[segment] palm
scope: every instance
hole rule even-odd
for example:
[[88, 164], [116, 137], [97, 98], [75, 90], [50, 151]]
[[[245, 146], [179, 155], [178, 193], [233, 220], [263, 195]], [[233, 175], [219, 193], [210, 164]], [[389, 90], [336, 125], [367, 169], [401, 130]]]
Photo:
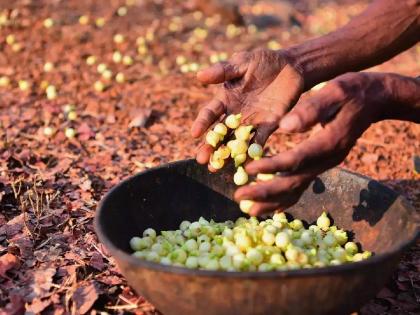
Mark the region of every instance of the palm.
[[[194, 136], [200, 136], [218, 119], [224, 114], [237, 113], [242, 113], [243, 123], [252, 124], [256, 130], [255, 141], [263, 145], [269, 136], [278, 126], [278, 122], [287, 111], [296, 102], [303, 90], [303, 81], [301, 76], [289, 63], [286, 56], [280, 52], [267, 50], [262, 50], [250, 53], [241, 53], [234, 55], [229, 63], [221, 64], [208, 69], [199, 75], [199, 79], [205, 83], [224, 83], [212, 102], [201, 111], [194, 124], [192, 132]], [[206, 163], [211, 153], [210, 148], [204, 148], [205, 152], [199, 162]]]

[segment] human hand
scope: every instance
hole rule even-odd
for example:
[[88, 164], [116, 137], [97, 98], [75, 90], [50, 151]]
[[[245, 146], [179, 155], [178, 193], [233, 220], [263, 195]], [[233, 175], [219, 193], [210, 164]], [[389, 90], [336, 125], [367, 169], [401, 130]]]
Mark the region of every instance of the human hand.
[[305, 100], [301, 100], [280, 122], [280, 129], [289, 132], [304, 132], [320, 122], [324, 127], [318, 132], [292, 149], [274, 156], [251, 162], [245, 167], [248, 174], [285, 172], [269, 181], [261, 182], [239, 188], [234, 195], [236, 200], [251, 200], [255, 202], [249, 214], [258, 215], [278, 209], [283, 210], [297, 202], [303, 192], [317, 175], [337, 165], [343, 161], [360, 136], [371, 124], [383, 118], [388, 112], [385, 105], [392, 103], [391, 90], [387, 85], [388, 74], [372, 73], [349, 73], [335, 79], [314, 95]]
[[[253, 52], [243, 52], [234, 54], [228, 62], [219, 63], [198, 73], [197, 77], [203, 84], [213, 84], [224, 83], [215, 96], [199, 113], [191, 129], [192, 137], [201, 137], [213, 123], [220, 120], [227, 114], [236, 113], [242, 113], [242, 124], [254, 125], [255, 131], [254, 142], [263, 145], [272, 132], [278, 128], [279, 121], [283, 116], [295, 103], [299, 98], [304, 88], [303, 78], [293, 60], [285, 51], [258, 50]], [[199, 163], [206, 164], [209, 160], [214, 148], [204, 142], [198, 149], [196, 158]]]

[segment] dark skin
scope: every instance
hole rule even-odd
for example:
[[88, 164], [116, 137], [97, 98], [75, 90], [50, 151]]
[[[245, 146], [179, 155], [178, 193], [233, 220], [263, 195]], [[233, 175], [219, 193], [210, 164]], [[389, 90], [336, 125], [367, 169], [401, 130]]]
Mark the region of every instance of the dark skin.
[[420, 80], [387, 73], [349, 73], [335, 79], [313, 96], [298, 103], [280, 122], [280, 128], [288, 132], [302, 132], [310, 129], [318, 123], [322, 124], [322, 129], [292, 149], [274, 156], [251, 162], [245, 167], [248, 174], [286, 172], [273, 180], [239, 188], [235, 194], [235, 200], [247, 199], [256, 201], [250, 212], [251, 215], [258, 215], [278, 209], [285, 209], [297, 202], [303, 192], [311, 182], [315, 178], [321, 173], [341, 163], [346, 157], [358, 139], [371, 124], [384, 119], [400, 119], [420, 123]]
[[[252, 124], [256, 129], [255, 141], [263, 145], [270, 135], [277, 129], [281, 118], [298, 99], [304, 88], [303, 76], [295, 67], [292, 60], [287, 53], [280, 51], [259, 50], [251, 53], [239, 53], [234, 55], [229, 62], [218, 64], [198, 74], [198, 79], [202, 82], [208, 84], [224, 83], [223, 89], [222, 87], [211, 102], [200, 111], [192, 127], [191, 132], [194, 138], [202, 136], [213, 123], [221, 119], [226, 114], [242, 112], [242, 123], [247, 124]], [[200, 147], [197, 154], [197, 161], [202, 164], [208, 163], [213, 148], [204, 142]], [[278, 94], [278, 87], [289, 81], [290, 88]]]
[[[238, 54], [226, 63], [216, 65], [199, 73], [197, 79], [206, 84], [225, 83], [214, 99], [201, 110], [192, 127], [192, 136], [201, 137], [213, 123], [230, 113], [242, 113], [243, 123], [255, 125], [256, 129], [255, 142], [263, 144], [278, 127], [288, 132], [304, 131], [317, 123], [322, 123], [324, 128], [305, 142], [291, 150], [273, 157], [250, 163], [246, 167], [246, 171], [253, 175], [259, 173], [287, 172], [288, 173], [271, 181], [239, 188], [235, 195], [236, 200], [249, 199], [258, 201], [251, 210], [251, 215], [257, 215], [277, 209], [284, 209], [295, 203], [314, 177], [325, 170], [338, 164], [344, 159], [360, 135], [374, 122], [383, 119], [401, 119], [419, 122], [419, 90], [418, 81], [391, 74], [350, 74], [337, 78], [310, 99], [301, 102], [287, 115], [289, 111], [297, 102], [301, 94], [315, 85], [350, 71], [357, 71], [380, 63], [411, 47], [420, 40], [420, 0], [406, 1], [376, 0], [372, 3], [365, 12], [352, 20], [349, 24], [333, 33], [281, 51], [262, 51]], [[207, 164], [213, 149], [204, 143], [198, 148], [197, 159], [198, 163]]]

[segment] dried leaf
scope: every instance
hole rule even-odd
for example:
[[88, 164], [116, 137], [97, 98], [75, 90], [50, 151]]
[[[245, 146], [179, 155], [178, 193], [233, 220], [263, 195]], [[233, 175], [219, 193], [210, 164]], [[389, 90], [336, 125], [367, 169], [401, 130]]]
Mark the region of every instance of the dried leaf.
[[19, 249], [20, 253], [20, 257], [23, 259], [27, 259], [33, 256], [33, 244], [32, 240], [28, 237], [24, 236], [26, 237], [22, 237], [15, 239], [14, 239], [12, 244], [17, 246]]
[[95, 135], [95, 133], [86, 122], [82, 122], [78, 128], [77, 129], [78, 137], [80, 141], [86, 141], [94, 137]]
[[151, 109], [138, 109], [134, 111], [133, 111], [131, 117], [132, 115], [132, 119], [130, 122], [128, 126], [130, 128], [138, 127], [142, 127], [146, 126], [147, 123], [150, 117], [151, 117], [152, 111]]
[[184, 130], [179, 126], [178, 125], [171, 123], [167, 123], [169, 124], [166, 124], [167, 131], [175, 135], [180, 133]]
[[89, 262], [89, 265], [98, 270], [101, 271], [103, 270], [105, 266], [104, 263], [102, 255], [97, 252], [93, 252]]
[[31, 298], [42, 298], [49, 293], [50, 290], [53, 283], [53, 277], [56, 273], [56, 269], [51, 267], [49, 268], [36, 270], [34, 273], [33, 280], [31, 285], [32, 291]]
[[74, 303], [74, 306], [77, 311], [78, 314], [82, 314], [82, 315], [88, 312], [91, 308], [97, 299], [98, 297], [98, 291], [96, 287], [94, 282], [90, 282], [89, 284], [78, 287], [74, 293], [72, 298]]
[[87, 177], [86, 179], [82, 181], [82, 183], [78, 186], [84, 191], [90, 191], [92, 187], [92, 182]]
[[8, 238], [11, 238], [22, 231], [24, 227], [24, 216], [25, 215], [21, 214], [12, 219], [8, 222], [2, 227], [0, 227], [0, 235], [4, 233], [5, 233]]
[[6, 273], [10, 270], [19, 266], [19, 260], [15, 255], [8, 253], [6, 253], [0, 257], [0, 276], [5, 277], [6, 277]]
[[31, 312], [34, 314], [38, 314], [40, 313], [51, 304], [52, 301], [50, 299], [46, 299], [42, 300], [38, 298], [35, 298], [31, 303], [26, 305], [26, 309], [27, 315], [30, 311]]
[[25, 312], [25, 303], [22, 297], [18, 295], [14, 294], [10, 294], [10, 302], [6, 305], [4, 309], [0, 309], [0, 315], [23, 315]]

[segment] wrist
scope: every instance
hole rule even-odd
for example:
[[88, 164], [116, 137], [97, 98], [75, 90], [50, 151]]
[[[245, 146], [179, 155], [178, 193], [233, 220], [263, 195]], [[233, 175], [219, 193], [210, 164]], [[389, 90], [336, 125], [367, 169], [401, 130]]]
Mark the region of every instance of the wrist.
[[329, 56], [329, 50], [324, 45], [324, 49], [320, 49], [318, 41], [324, 41], [321, 38], [320, 39], [309, 41], [305, 43], [291, 47], [285, 50], [285, 52], [292, 64], [302, 75], [304, 82], [304, 91], [307, 91], [319, 83], [332, 79], [335, 75], [330, 74], [331, 70], [333, 67], [331, 59]]

